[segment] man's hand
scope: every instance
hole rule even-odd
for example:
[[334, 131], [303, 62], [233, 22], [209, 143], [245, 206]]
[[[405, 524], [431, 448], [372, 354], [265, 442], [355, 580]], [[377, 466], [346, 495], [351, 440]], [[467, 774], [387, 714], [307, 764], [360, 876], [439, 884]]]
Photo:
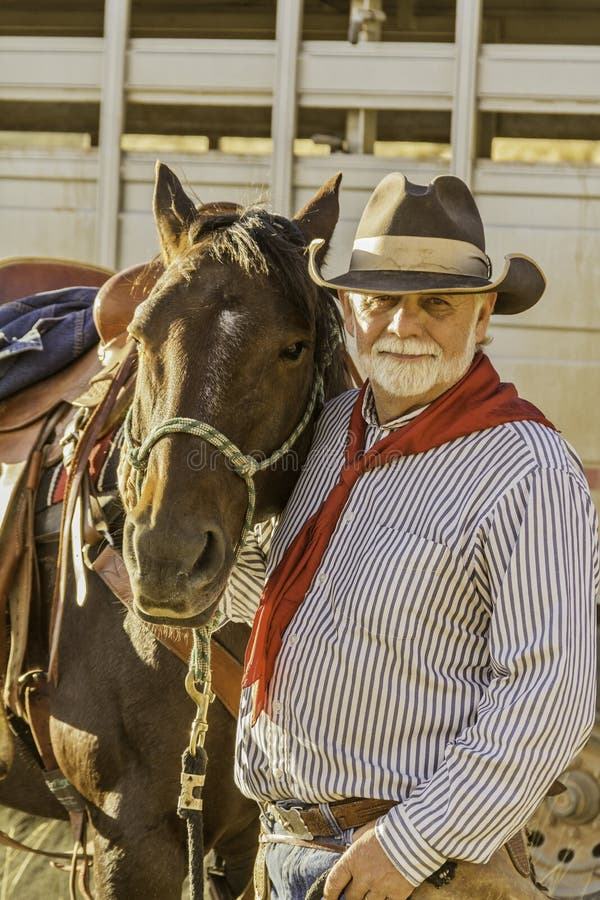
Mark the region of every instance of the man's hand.
[[326, 882], [324, 892], [324, 900], [337, 900], [343, 892], [346, 900], [363, 900], [368, 893], [368, 900], [406, 900], [415, 889], [413, 885], [403, 877], [387, 856], [378, 841], [374, 828], [376, 823], [372, 822], [357, 831], [352, 844], [333, 867]]

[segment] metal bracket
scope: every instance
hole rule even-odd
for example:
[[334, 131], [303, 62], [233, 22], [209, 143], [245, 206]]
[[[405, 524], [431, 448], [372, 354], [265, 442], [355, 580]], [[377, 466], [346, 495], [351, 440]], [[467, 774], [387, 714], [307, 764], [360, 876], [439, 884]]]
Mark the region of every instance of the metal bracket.
[[197, 708], [196, 714], [192, 724], [190, 737], [189, 748], [191, 754], [195, 757], [198, 746], [203, 747], [208, 727], [208, 709], [215, 696], [211, 689], [210, 681], [205, 682], [198, 684], [193, 675], [192, 671], [188, 671], [185, 681], [185, 687], [188, 694], [195, 703]]
[[182, 772], [181, 777], [181, 790], [178, 805], [178, 811], [187, 810], [202, 811], [203, 806], [203, 802], [200, 795], [205, 781], [205, 775], [191, 774]]

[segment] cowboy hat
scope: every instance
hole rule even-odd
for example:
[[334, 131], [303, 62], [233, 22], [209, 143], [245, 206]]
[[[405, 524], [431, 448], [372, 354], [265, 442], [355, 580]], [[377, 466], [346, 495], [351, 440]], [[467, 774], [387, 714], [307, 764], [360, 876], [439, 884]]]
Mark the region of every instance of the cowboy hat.
[[427, 186], [410, 183], [401, 173], [391, 173], [382, 180], [372, 193], [358, 225], [348, 272], [328, 280], [322, 277], [317, 259], [323, 241], [313, 239], [309, 248], [309, 271], [314, 281], [323, 287], [374, 294], [394, 295], [437, 292], [462, 294], [494, 292], [498, 294], [494, 312], [502, 314], [515, 314], [532, 307], [542, 295], [546, 282], [543, 272], [533, 260], [522, 254], [508, 254], [504, 271], [499, 278], [492, 280], [490, 260], [486, 253], [483, 225], [473, 197], [467, 185], [458, 177], [450, 175], [438, 176]]

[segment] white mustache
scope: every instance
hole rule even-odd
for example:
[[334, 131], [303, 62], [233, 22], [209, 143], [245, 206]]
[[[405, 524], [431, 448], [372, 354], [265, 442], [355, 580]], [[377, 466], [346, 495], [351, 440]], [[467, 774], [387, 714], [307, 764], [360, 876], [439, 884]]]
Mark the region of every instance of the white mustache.
[[386, 352], [395, 353], [401, 355], [430, 355], [436, 357], [440, 356], [440, 350], [439, 346], [431, 342], [423, 342], [416, 339], [409, 338], [404, 340], [398, 340], [386, 336], [378, 339], [373, 346], [373, 350], [380, 352]]

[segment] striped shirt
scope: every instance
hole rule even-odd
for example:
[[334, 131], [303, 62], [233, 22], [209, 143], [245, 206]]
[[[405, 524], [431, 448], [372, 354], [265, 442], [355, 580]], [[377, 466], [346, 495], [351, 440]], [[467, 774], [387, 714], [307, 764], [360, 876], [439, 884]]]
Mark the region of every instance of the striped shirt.
[[[595, 600], [600, 581], [596, 515], [579, 460], [559, 434], [534, 422], [503, 424], [367, 471], [354, 485], [308, 592], [286, 631], [269, 690], [267, 709], [252, 728], [250, 690], [242, 693], [235, 778], [244, 794], [259, 800], [295, 799], [310, 803], [353, 797], [383, 798], [399, 801], [377, 824], [378, 839], [403, 876], [418, 885], [449, 857], [483, 863], [529, 819], [551, 783], [581, 748], [594, 722]], [[306, 519], [316, 510], [338, 479], [355, 390], [330, 401], [320, 418], [308, 458], [269, 547], [270, 527], [260, 529], [254, 545], [245, 547], [224, 599], [227, 615], [251, 622], [267, 574], [275, 567]], [[401, 420], [380, 428], [369, 392], [362, 410], [367, 422], [366, 449], [405, 421]]]

